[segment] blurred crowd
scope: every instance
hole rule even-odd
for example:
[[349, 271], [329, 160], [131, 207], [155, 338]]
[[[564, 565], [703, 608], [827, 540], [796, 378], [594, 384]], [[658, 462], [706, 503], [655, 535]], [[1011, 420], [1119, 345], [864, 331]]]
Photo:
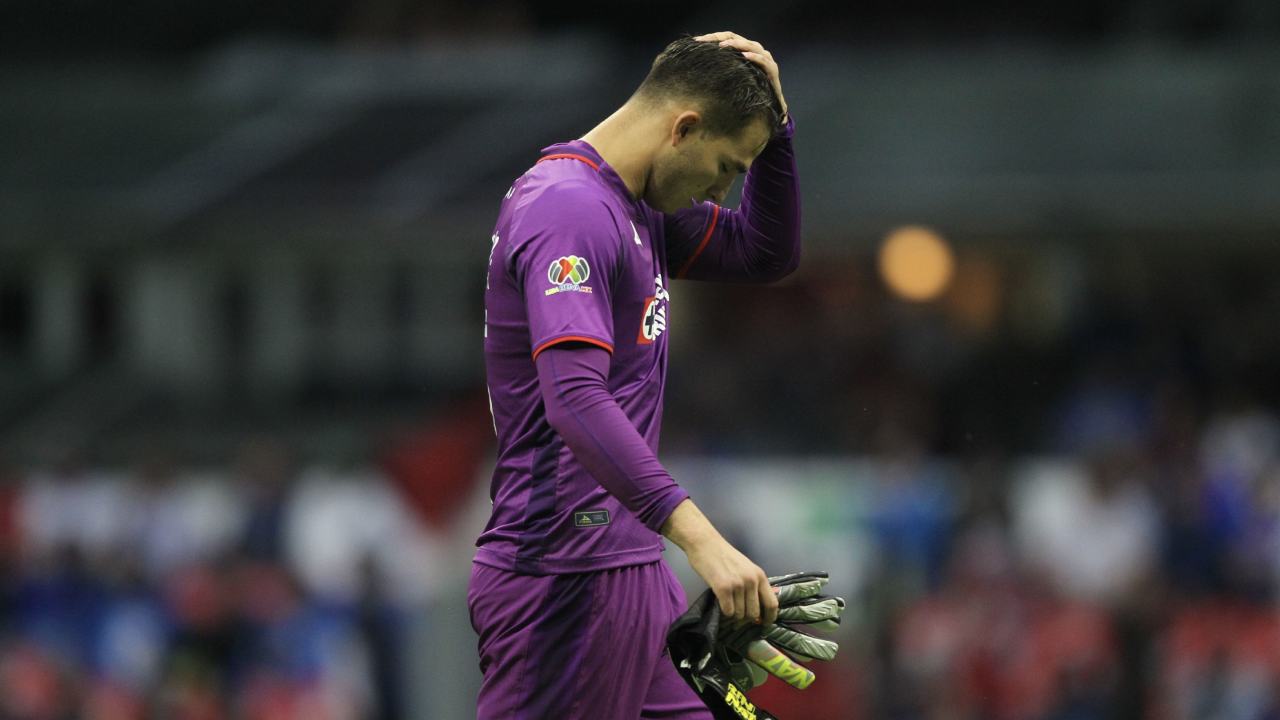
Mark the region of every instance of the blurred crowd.
[[0, 490], [0, 715], [8, 720], [168, 718], [198, 720], [225, 718], [398, 718], [406, 716], [406, 646], [431, 563], [420, 525], [387, 478], [372, 471], [299, 467], [288, 449], [276, 440], [249, 440], [233, 462], [206, 472], [193, 472], [158, 453], [119, 473], [88, 466], [79, 453], [69, 450], [48, 467], [28, 472], [7, 469]]
[[[767, 686], [754, 695], [766, 706], [808, 717], [963, 718], [1280, 718], [1280, 348], [1273, 325], [1280, 312], [1280, 287], [1227, 252], [1206, 263], [1187, 257], [1154, 270], [1150, 256], [1042, 259], [1025, 252], [992, 263], [961, 256], [951, 290], [937, 301], [923, 306], [896, 300], [878, 283], [871, 258], [809, 265], [794, 282], [773, 290], [675, 287], [673, 303], [689, 296], [696, 308], [673, 319], [678, 341], [694, 346], [695, 359], [674, 360], [669, 398], [671, 452], [728, 458], [743, 455], [866, 457], [875, 461], [866, 506], [846, 515], [870, 549], [871, 569], [857, 583], [858, 613], [843, 638], [852, 651], [808, 694]], [[731, 314], [749, 323], [703, 322]], [[743, 545], [760, 533], [744, 522]]]
[[[1280, 720], [1280, 336], [1269, 329], [1280, 312], [1280, 288], [1257, 266], [1191, 264], [1149, 275], [1109, 258], [1090, 269], [1028, 256], [989, 263], [962, 256], [950, 291], [932, 304], [914, 305], [890, 297], [865, 259], [811, 263], [792, 281], [773, 289], [677, 286], [663, 459], [696, 463], [676, 472], [717, 524], [751, 557], [767, 558], [787, 536], [848, 565], [835, 580], [853, 582], [840, 656], [804, 694], [772, 681], [750, 695], [783, 717], [1086, 720], [1109, 718]], [[482, 390], [441, 403], [430, 426], [392, 446], [376, 466], [334, 467], [302, 463], [277, 439], [251, 439], [230, 459], [201, 471], [158, 452], [116, 470], [71, 451], [37, 468], [0, 470], [0, 719], [77, 718], [393, 718], [414, 716], [412, 645], [466, 660], [474, 650], [460, 602], [438, 613], [421, 601], [433, 593], [458, 598], [487, 504], [475, 484], [486, 472], [493, 432]], [[806, 472], [830, 458], [825, 496], [806, 497]], [[719, 462], [764, 468], [772, 475], [698, 473]], [[470, 707], [474, 691], [459, 681], [453, 707]]]
[[883, 554], [867, 593], [881, 635], [875, 652], [881, 716], [1000, 718], [1280, 718], [1280, 426], [1276, 414], [1249, 408], [1216, 416], [1177, 443], [1101, 443], [1080, 454], [1004, 467], [994, 458], [978, 459], [957, 470], [957, 483], [940, 483], [922, 471], [897, 474], [881, 489], [892, 499], [877, 509], [869, 525]]
[[[1280, 715], [1280, 414], [1244, 406], [1183, 427], [1185, 437], [1099, 443], [1079, 452], [1016, 458], [986, 452], [948, 461], [904, 440], [883, 446], [865, 470], [838, 464], [821, 472], [861, 489], [849, 494], [803, 480], [813, 473], [802, 464], [770, 466], [792, 477], [753, 477], [752, 483], [779, 488], [766, 516], [784, 529], [771, 534], [750, 516], [731, 526], [736, 544], [769, 568], [801, 557], [826, 568], [833, 539], [851, 530], [844, 553], [864, 554], [868, 561], [833, 571], [833, 585], [853, 592], [839, 639], [844, 649], [835, 662], [816, 666], [820, 681], [802, 694], [774, 682], [751, 692], [751, 698], [789, 718], [954, 718], [994, 720], [1214, 719], [1265, 720]], [[755, 501], [758, 488], [733, 487], [736, 472], [720, 473], [713, 488], [697, 496]], [[833, 532], [820, 526], [834, 516], [826, 507], [837, 499], [849, 508], [834, 514], [850, 527]], [[777, 548], [778, 534], [800, 536], [790, 547]]]

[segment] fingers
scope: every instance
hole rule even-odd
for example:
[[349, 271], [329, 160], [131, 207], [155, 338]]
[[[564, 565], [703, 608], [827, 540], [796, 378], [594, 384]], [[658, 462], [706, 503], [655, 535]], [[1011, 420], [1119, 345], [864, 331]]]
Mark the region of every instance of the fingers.
[[749, 660], [760, 666], [770, 673], [798, 689], [805, 689], [814, 681], [814, 673], [803, 666], [797, 663], [764, 640], [756, 640], [748, 645], [746, 654]]
[[790, 604], [802, 599], [817, 595], [828, 582], [826, 578], [815, 578], [777, 586], [779, 601], [784, 604]]
[[761, 607], [763, 615], [763, 625], [768, 625], [772, 624], [776, 621], [779, 611], [779, 602], [778, 597], [767, 580], [760, 587]]
[[725, 617], [735, 622], [754, 621], [760, 616], [760, 607], [758, 593], [758, 584], [749, 578], [743, 578], [736, 582], [732, 582], [716, 593], [719, 599], [722, 613]]
[[743, 620], [754, 623], [759, 623], [761, 616], [761, 600], [759, 590], [760, 581], [764, 578], [753, 578], [744, 590], [746, 606]]
[[696, 36], [692, 39], [699, 41], [712, 42], [718, 42], [720, 47], [737, 49], [744, 58], [763, 69], [769, 78], [782, 105], [784, 118], [787, 110], [785, 101], [782, 97], [778, 66], [770, 51], [766, 50], [760, 43], [741, 36], [731, 31], [722, 31]]
[[724, 617], [737, 622], [749, 622], [755, 624], [770, 624], [776, 619], [778, 608], [778, 599], [769, 584], [763, 570], [756, 568], [736, 582], [731, 581], [714, 590]]
[[790, 652], [801, 659], [807, 660], [812, 659], [830, 661], [835, 657], [839, 649], [838, 643], [823, 638], [819, 638], [802, 633], [780, 626], [774, 626], [765, 633], [765, 638], [777, 647]]
[[722, 31], [702, 35], [694, 37], [693, 40], [712, 42], [719, 42], [723, 45], [732, 44], [736, 46], [740, 44], [745, 45], [744, 49], [763, 51], [763, 47], [757, 42], [750, 40], [731, 31]]
[[715, 588], [714, 592], [719, 603], [722, 615], [726, 618], [733, 618], [736, 610], [741, 607], [740, 599], [735, 603], [735, 594], [732, 588]]
[[747, 612], [748, 604], [747, 600], [748, 596], [746, 584], [740, 581], [731, 580], [713, 590], [719, 602], [722, 614], [726, 619], [737, 622], [742, 620]]
[[811, 580], [829, 580], [829, 574], [823, 571], [801, 571], [775, 576], [768, 577], [768, 582], [775, 587]]
[[778, 619], [784, 622], [799, 623], [826, 630], [838, 629], [844, 607], [843, 599], [836, 597], [819, 596], [814, 598], [805, 599], [796, 603], [780, 609], [778, 613]]
[[729, 31], [708, 34], [694, 37], [694, 40], [709, 42], [718, 42], [721, 47], [732, 47], [758, 58], [772, 60], [772, 55], [760, 43], [746, 38]]
[[760, 43], [735, 36], [735, 37], [724, 39], [719, 41], [719, 47], [730, 47], [756, 56], [772, 58], [771, 53], [764, 49]]

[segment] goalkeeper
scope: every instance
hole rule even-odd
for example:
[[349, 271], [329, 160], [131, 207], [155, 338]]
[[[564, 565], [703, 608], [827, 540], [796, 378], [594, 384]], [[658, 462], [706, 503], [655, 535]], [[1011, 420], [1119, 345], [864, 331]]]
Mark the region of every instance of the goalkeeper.
[[[663, 534], [684, 551], [727, 618], [769, 625], [776, 619], [777, 600], [762, 569], [725, 541], [656, 458], [666, 373], [671, 279], [771, 282], [792, 273], [800, 258], [800, 202], [792, 140], [795, 126], [783, 97], [777, 63], [760, 44], [729, 31], [675, 40], [657, 56], [643, 82], [623, 106], [578, 140], [551, 145], [505, 194], [493, 233], [485, 295], [485, 365], [499, 450], [490, 488], [493, 512], [478, 541], [467, 600], [483, 673], [476, 714], [486, 718], [711, 718], [708, 710], [665, 654], [667, 628], [686, 608], [685, 594], [661, 555]], [[738, 209], [721, 207], [736, 177], [747, 173]]]

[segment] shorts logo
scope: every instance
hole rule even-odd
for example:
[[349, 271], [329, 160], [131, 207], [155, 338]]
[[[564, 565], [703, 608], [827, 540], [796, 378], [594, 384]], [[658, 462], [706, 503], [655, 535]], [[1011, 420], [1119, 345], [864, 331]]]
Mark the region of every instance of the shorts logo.
[[545, 291], [545, 295], [551, 295], [562, 292], [580, 292], [591, 293], [591, 288], [582, 284], [590, 277], [590, 269], [586, 259], [573, 255], [558, 258], [552, 262], [548, 270], [548, 280], [554, 287]]
[[610, 514], [608, 510], [590, 510], [586, 511], [579, 511], [574, 513], [574, 525], [579, 528], [594, 527], [606, 525], [610, 524]]

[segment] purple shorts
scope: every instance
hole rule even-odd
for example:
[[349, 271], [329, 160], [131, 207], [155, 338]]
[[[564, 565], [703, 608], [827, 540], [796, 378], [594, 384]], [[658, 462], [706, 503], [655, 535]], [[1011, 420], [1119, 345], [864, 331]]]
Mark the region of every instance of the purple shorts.
[[686, 597], [676, 577], [663, 560], [651, 563], [593, 572], [539, 576], [523, 575], [474, 562], [468, 590], [468, 603], [473, 629], [477, 632], [482, 681], [477, 708], [478, 720], [605, 718], [612, 720], [647, 718], [711, 720], [711, 713], [677, 673], [665, 649], [665, 635], [670, 623], [686, 609]]

